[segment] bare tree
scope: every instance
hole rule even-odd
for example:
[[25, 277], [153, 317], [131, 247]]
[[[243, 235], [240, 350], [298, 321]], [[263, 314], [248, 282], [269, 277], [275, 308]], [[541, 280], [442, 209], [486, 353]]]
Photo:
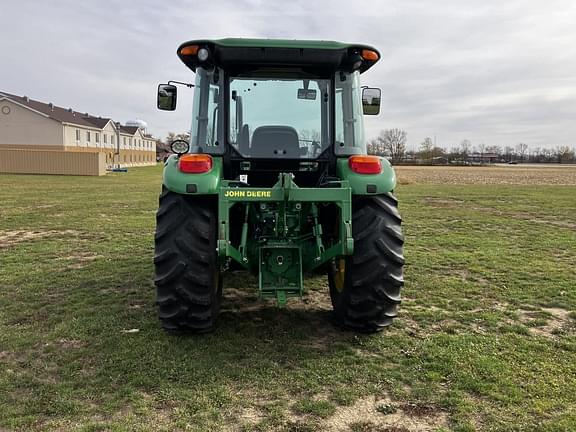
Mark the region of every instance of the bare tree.
[[467, 158], [469, 153], [472, 146], [471, 141], [467, 139], [464, 139], [461, 143], [460, 145], [463, 158], [465, 159]]
[[569, 162], [569, 161], [574, 159], [574, 154], [572, 150], [567, 146], [560, 146], [556, 148], [556, 158], [557, 156], [558, 163], [564, 163]]
[[420, 152], [423, 158], [430, 160], [432, 159], [432, 151], [434, 147], [433, 141], [430, 137], [426, 137], [420, 146]]
[[506, 146], [504, 150], [504, 158], [509, 162], [514, 160], [515, 156], [515, 152], [514, 148], [510, 146]]
[[376, 148], [380, 150], [385, 154], [389, 155], [393, 163], [402, 160], [406, 150], [407, 132], [397, 128], [390, 129], [382, 130], [376, 140], [377, 141]]
[[486, 147], [484, 143], [482, 143], [478, 145], [478, 150], [482, 158], [483, 158], [484, 154], [486, 151]]
[[172, 143], [174, 140], [178, 140], [178, 139], [182, 140], [189, 141], [190, 137], [190, 133], [188, 132], [187, 132], [176, 134], [173, 132], [169, 132], [169, 133], [166, 138], [165, 141], [168, 145]]
[[524, 160], [525, 153], [526, 154], [528, 149], [528, 145], [524, 143], [520, 143], [516, 145], [517, 154], [518, 153], [520, 157], [521, 162], [522, 161]]
[[378, 138], [375, 138], [370, 140], [367, 144], [367, 153], [373, 155], [384, 156], [384, 152], [383, 147]]
[[496, 155], [501, 156], [503, 152], [502, 147], [497, 145], [490, 145], [492, 146], [487, 146], [485, 150], [486, 150], [487, 153], [492, 153]]
[[457, 146], [452, 146], [447, 154], [447, 157], [449, 161], [453, 161], [457, 160], [461, 158], [461, 152], [459, 147]]
[[311, 130], [305, 129], [299, 131], [299, 138], [304, 141], [319, 141], [321, 140], [320, 133], [318, 130]]

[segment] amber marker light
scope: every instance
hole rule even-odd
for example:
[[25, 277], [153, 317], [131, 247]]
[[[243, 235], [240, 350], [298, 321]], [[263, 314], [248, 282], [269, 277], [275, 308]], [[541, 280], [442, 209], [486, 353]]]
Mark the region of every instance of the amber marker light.
[[349, 159], [349, 166], [352, 171], [358, 174], [380, 174], [382, 171], [382, 164], [380, 159], [376, 156], [351, 156]]
[[211, 170], [212, 166], [212, 156], [205, 154], [187, 154], [181, 156], [178, 162], [178, 166], [181, 172], [194, 174], [198, 174], [205, 173]]
[[376, 51], [365, 49], [364, 48], [361, 52], [361, 57], [365, 60], [373, 61], [377, 61], [379, 59], [379, 55]]
[[181, 48], [179, 54], [182, 55], [196, 55], [199, 49], [199, 46], [195, 45], [191, 45]]

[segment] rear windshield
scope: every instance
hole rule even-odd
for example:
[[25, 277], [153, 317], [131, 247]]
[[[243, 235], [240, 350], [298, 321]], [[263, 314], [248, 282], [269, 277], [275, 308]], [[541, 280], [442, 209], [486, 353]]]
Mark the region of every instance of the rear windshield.
[[232, 77], [230, 81], [229, 122], [228, 141], [244, 156], [254, 158], [315, 158], [330, 144], [328, 119], [331, 81], [327, 79], [256, 78]]

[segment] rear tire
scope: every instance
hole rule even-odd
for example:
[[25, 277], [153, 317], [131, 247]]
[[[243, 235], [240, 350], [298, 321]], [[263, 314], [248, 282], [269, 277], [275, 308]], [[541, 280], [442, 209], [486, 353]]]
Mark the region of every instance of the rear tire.
[[380, 331], [391, 323], [396, 316], [401, 299], [400, 292], [404, 282], [402, 269], [404, 264], [403, 249], [404, 240], [401, 229], [401, 218], [397, 208], [399, 203], [393, 195], [389, 194], [358, 198], [353, 201], [353, 216], [352, 227], [354, 242], [354, 254], [346, 259], [336, 260], [329, 270], [329, 285], [336, 323], [342, 327], [360, 332], [369, 333]]
[[191, 197], [171, 192], [164, 187], [160, 196], [155, 237], [155, 254], [154, 259], [158, 314], [163, 328], [172, 333], [203, 333], [213, 329], [218, 317], [222, 292], [222, 281], [217, 261], [216, 243], [217, 227], [217, 214], [216, 201], [212, 199]]

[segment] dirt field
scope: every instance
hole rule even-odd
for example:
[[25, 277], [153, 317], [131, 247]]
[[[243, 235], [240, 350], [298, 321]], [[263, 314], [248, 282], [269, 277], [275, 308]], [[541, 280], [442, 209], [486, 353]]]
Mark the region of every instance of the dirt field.
[[521, 185], [576, 185], [576, 165], [497, 165], [484, 167], [478, 166], [465, 166], [461, 167], [445, 166], [399, 166], [395, 167], [400, 184], [498, 184]]

